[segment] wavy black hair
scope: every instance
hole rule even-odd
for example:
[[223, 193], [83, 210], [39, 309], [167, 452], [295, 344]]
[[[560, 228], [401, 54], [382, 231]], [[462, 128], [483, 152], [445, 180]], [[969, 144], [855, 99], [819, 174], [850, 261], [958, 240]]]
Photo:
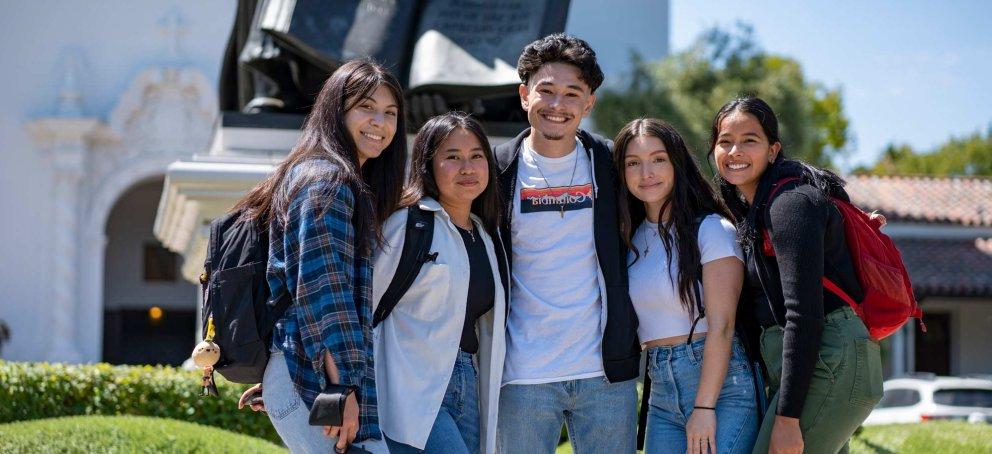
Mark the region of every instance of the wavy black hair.
[[[242, 210], [242, 220], [276, 221], [285, 227], [289, 207], [297, 193], [311, 183], [317, 181], [328, 181], [333, 189], [342, 184], [348, 184], [355, 193], [354, 221], [357, 245], [363, 253], [371, 253], [374, 239], [381, 242], [381, 222], [397, 207], [401, 195], [406, 161], [406, 139], [402, 88], [397, 79], [380, 65], [366, 58], [346, 62], [329, 77], [318, 94], [314, 105], [304, 124], [301, 136], [294, 148], [269, 176], [236, 204], [232, 211]], [[345, 127], [345, 114], [364, 98], [369, 96], [381, 86], [387, 87], [395, 99], [398, 109], [397, 127], [393, 139], [379, 157], [368, 160], [360, 167], [357, 146]], [[330, 172], [316, 161], [330, 161], [336, 171]], [[286, 183], [291, 170], [294, 175], [292, 185]], [[326, 197], [333, 197], [334, 191], [323, 191]]]
[[[766, 168], [760, 179], [753, 203], [749, 204], [734, 185], [725, 180], [717, 169], [714, 179], [722, 200], [733, 215], [737, 225], [738, 241], [745, 250], [750, 251], [755, 242], [759, 220], [758, 215], [763, 209], [773, 184], [789, 176], [799, 177], [804, 183], [809, 184], [821, 190], [827, 195], [850, 200], [843, 188], [845, 183], [843, 179], [831, 171], [814, 166], [800, 160], [786, 158], [784, 151], [780, 151], [773, 162]], [[751, 115], [756, 118], [768, 140], [768, 144], [782, 143], [777, 117], [771, 107], [761, 98], [749, 95], [734, 99], [726, 103], [714, 117], [711, 128], [709, 158], [712, 161], [722, 121], [734, 113], [742, 113]]]
[[697, 241], [696, 222], [703, 216], [714, 213], [731, 220], [731, 213], [717, 198], [712, 188], [702, 174], [694, 156], [689, 150], [682, 137], [672, 125], [659, 119], [639, 118], [628, 123], [620, 131], [614, 141], [614, 165], [619, 175], [618, 213], [621, 236], [628, 248], [635, 253], [635, 263], [640, 257], [640, 252], [632, 242], [633, 233], [646, 217], [645, 204], [630, 193], [627, 187], [624, 163], [628, 146], [635, 138], [645, 136], [658, 138], [664, 145], [669, 159], [674, 169], [674, 179], [671, 194], [658, 211], [659, 221], [666, 210], [670, 212], [669, 220], [658, 222], [659, 237], [662, 241], [668, 257], [667, 269], [670, 269], [673, 254], [678, 256], [678, 287], [682, 306], [691, 317], [695, 318], [696, 303], [693, 288], [702, 276], [701, 255]]

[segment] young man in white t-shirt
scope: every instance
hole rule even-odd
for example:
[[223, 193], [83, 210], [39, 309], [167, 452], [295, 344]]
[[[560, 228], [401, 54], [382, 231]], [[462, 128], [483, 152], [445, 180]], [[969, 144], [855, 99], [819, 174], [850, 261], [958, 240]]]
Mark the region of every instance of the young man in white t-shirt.
[[505, 207], [500, 233], [510, 260], [511, 275], [509, 312], [507, 320], [507, 349], [498, 420], [497, 451], [505, 453], [554, 453], [562, 425], [566, 423], [575, 452], [633, 453], [636, 445], [636, 387], [640, 350], [636, 333], [637, 319], [627, 291], [626, 250], [621, 244], [616, 213], [617, 182], [610, 155], [610, 141], [578, 129], [580, 121], [590, 113], [603, 77], [593, 50], [581, 39], [556, 33], [527, 45], [518, 62], [521, 104], [532, 127], [495, 149]]

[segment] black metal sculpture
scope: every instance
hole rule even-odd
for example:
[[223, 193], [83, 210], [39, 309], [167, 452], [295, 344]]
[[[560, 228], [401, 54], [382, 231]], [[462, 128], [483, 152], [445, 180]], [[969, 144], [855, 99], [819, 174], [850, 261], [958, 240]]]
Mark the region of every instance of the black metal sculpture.
[[371, 57], [392, 70], [404, 84], [409, 100], [409, 123], [415, 126], [433, 115], [454, 109], [467, 111], [490, 123], [524, 122], [517, 97], [516, 61], [524, 45], [542, 36], [564, 30], [569, 0], [239, 0], [235, 22], [228, 44], [221, 76], [220, 106], [225, 111], [306, 113], [327, 76], [349, 58]]

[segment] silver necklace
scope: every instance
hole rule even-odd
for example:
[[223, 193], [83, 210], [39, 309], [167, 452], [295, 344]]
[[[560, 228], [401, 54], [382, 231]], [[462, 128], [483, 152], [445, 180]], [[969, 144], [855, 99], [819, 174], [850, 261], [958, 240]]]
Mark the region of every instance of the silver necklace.
[[[644, 251], [644, 256], [646, 257], [649, 255], [650, 251], [650, 246], [649, 239], [647, 235], [644, 235], [644, 242], [645, 246]], [[654, 238], [657, 238], [659, 234], [657, 230], [658, 229], [652, 229], [648, 228], [649, 232], [650, 230]]]
[[[577, 165], [578, 154], [578, 150], [572, 150], [575, 155], [573, 161], [573, 167], [568, 185], [569, 189], [571, 187], [574, 179], [574, 176]], [[549, 181], [543, 173], [543, 171], [540, 166], [536, 157], [535, 156], [534, 162], [535, 166], [539, 171], [546, 184], [546, 188], [549, 189], [551, 188]], [[567, 198], [567, 192], [563, 195], [566, 195], [560, 203], [560, 216], [563, 220], [565, 209], [565, 205]]]
[[[476, 240], [474, 233], [474, 228], [467, 229], [466, 228], [462, 228], [456, 224], [456, 228], [457, 227], [461, 230], [463, 230], [469, 234], [472, 242], [474, 243]], [[474, 222], [473, 224], [472, 222], [473, 226], [474, 227]]]

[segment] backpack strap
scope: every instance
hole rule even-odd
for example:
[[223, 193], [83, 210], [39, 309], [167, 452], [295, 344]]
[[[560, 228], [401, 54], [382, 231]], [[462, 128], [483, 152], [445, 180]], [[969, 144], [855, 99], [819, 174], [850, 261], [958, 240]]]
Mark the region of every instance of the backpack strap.
[[774, 197], [783, 189], [785, 185], [792, 182], [801, 180], [801, 177], [791, 176], [782, 179], [773, 184], [772, 188], [766, 201], [766, 205], [769, 205]]
[[[800, 180], [800, 178], [795, 176], [784, 178], [773, 184], [765, 203], [766, 207], [770, 205], [774, 197], [783, 189], [786, 184]], [[769, 232], [766, 228], [761, 229], [762, 240], [762, 253], [768, 257], [773, 257], [776, 255], [772, 246]]]
[[651, 382], [648, 372], [650, 364], [646, 357], [643, 379], [642, 395], [638, 414], [637, 439], [637, 450], [643, 450], [646, 436], [647, 415], [649, 408], [649, 401], [651, 390]]
[[429, 250], [431, 246], [434, 227], [434, 216], [433, 212], [420, 209], [416, 204], [408, 208], [408, 215], [405, 232], [405, 237], [398, 266], [373, 316], [373, 328], [379, 325], [391, 312], [405, 293], [409, 290], [424, 263], [436, 259], [438, 253], [430, 254]]
[[[695, 328], [700, 320], [705, 317], [705, 309], [703, 305], [701, 293], [702, 281], [702, 276], [700, 272], [700, 275], [693, 287], [694, 301], [695, 299], [696, 316], [691, 325], [690, 331], [686, 341], [686, 346], [691, 344]], [[698, 241], [699, 231], [702, 223], [711, 213], [703, 213], [694, 220], [694, 231]]]

